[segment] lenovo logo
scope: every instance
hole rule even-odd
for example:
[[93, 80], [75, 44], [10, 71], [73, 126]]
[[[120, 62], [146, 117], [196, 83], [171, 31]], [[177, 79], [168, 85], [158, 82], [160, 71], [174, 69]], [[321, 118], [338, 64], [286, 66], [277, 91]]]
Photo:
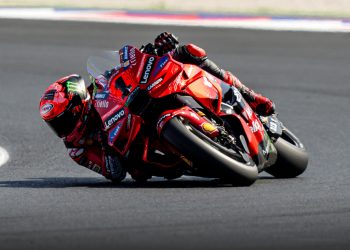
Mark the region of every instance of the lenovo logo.
[[144, 71], [143, 75], [140, 82], [142, 84], [146, 84], [148, 81], [148, 79], [153, 67], [155, 59], [155, 57], [149, 57], [146, 65]]
[[125, 113], [124, 109], [122, 109], [120, 110], [114, 114], [104, 122], [105, 129], [107, 130], [115, 123], [121, 118], [124, 117]]

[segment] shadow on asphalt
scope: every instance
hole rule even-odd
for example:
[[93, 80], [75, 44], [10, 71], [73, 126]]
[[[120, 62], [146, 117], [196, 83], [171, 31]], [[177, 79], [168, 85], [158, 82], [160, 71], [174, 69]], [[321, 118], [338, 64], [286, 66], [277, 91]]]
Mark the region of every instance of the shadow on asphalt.
[[[72, 177], [47, 177], [43, 178], [31, 178], [22, 180], [4, 181], [0, 181], [0, 188], [67, 188], [78, 187], [101, 188], [203, 188], [226, 187], [232, 187], [232, 185], [223, 183], [217, 179], [213, 179], [199, 178], [194, 177], [194, 179], [188, 178], [184, 179], [166, 180], [162, 178], [152, 178], [152, 180], [143, 183], [132, 181], [134, 180], [128, 179], [124, 180], [122, 183], [116, 184], [102, 178]], [[260, 177], [260, 179], [272, 179], [272, 177]]]

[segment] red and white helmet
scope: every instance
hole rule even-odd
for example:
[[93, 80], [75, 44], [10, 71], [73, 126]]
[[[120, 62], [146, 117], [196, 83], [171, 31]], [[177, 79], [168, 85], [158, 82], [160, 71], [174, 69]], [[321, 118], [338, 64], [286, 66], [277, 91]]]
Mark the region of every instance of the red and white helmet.
[[45, 91], [40, 101], [40, 114], [42, 118], [53, 130], [61, 138], [67, 136], [78, 126], [79, 122], [88, 110], [88, 105], [90, 101], [90, 96], [85, 85], [83, 78], [78, 75], [74, 74], [62, 78], [50, 85]]

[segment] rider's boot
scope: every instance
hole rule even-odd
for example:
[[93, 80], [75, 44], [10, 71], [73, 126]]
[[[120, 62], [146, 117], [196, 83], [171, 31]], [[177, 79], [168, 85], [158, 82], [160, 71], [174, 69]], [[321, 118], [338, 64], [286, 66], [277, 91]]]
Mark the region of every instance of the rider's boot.
[[226, 71], [224, 77], [224, 81], [237, 88], [248, 103], [256, 113], [263, 116], [267, 116], [272, 114], [275, 113], [275, 106], [273, 102], [268, 98], [260, 94], [255, 92], [240, 82], [240, 80], [231, 73], [228, 71]]

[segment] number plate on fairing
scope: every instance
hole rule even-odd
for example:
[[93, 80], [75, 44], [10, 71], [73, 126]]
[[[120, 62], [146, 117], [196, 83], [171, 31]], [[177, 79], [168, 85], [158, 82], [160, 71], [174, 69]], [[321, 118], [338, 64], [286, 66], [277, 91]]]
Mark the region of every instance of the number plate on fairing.
[[283, 124], [275, 117], [271, 116], [269, 117], [265, 117], [261, 118], [261, 120], [264, 125], [264, 126], [268, 133], [271, 137], [276, 139], [282, 135]]

